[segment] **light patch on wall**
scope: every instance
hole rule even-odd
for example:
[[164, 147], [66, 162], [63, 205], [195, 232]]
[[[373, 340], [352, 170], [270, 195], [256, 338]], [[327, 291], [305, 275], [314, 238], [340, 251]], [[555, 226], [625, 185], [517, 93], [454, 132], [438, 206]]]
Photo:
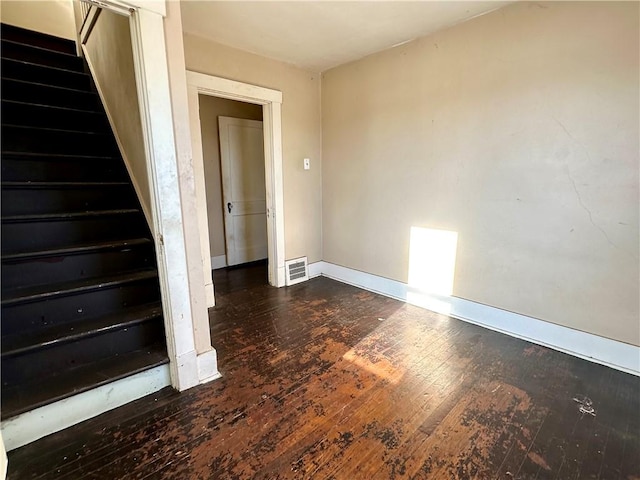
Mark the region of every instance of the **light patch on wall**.
[[408, 278], [407, 301], [411, 303], [448, 316], [451, 311], [451, 297], [454, 285], [458, 233], [453, 231], [426, 228], [413, 226], [410, 233], [409, 271]]
[[409, 265], [408, 283], [410, 287], [424, 293], [445, 296], [450, 296], [453, 292], [458, 233], [453, 231], [442, 230], [418, 227], [411, 227], [410, 240]]

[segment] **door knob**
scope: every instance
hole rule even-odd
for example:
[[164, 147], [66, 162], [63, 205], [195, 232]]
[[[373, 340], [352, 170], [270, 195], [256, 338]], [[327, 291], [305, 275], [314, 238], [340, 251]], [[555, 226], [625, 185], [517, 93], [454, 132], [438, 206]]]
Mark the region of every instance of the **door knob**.
[[228, 202], [227, 205], [228, 211], [230, 214], [233, 206], [231, 202]]

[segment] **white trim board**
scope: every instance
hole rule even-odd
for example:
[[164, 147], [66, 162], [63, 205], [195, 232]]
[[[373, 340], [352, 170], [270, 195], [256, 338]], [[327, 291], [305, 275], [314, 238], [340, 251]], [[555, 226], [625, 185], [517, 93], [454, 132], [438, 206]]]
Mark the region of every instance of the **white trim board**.
[[453, 296], [436, 296], [419, 291], [404, 283], [323, 261], [309, 264], [310, 277], [320, 275], [424, 308], [515, 337], [625, 372], [640, 376], [640, 347], [635, 346], [555, 324]]
[[307, 266], [308, 273], [309, 279], [317, 277], [322, 275], [322, 269], [325, 262], [320, 261], [318, 262], [309, 263]]
[[211, 257], [211, 269], [213, 270], [223, 268], [227, 266], [227, 259], [226, 255], [221, 255], [217, 256]]
[[263, 105], [269, 103], [282, 103], [283, 99], [282, 92], [275, 90], [219, 77], [187, 70], [187, 78], [190, 85], [197, 86], [199, 93], [257, 104]]
[[166, 6], [164, 0], [86, 0], [82, 0], [101, 8], [106, 8], [119, 14], [124, 15], [130, 14], [132, 9], [143, 9], [159, 15], [163, 17], [166, 16]]
[[268, 269], [269, 284], [278, 287], [285, 286], [285, 246], [283, 169], [281, 112], [282, 104], [282, 92], [241, 82], [187, 70], [186, 75], [189, 92], [189, 108], [194, 170], [196, 184], [201, 186], [202, 193], [197, 199], [200, 216], [200, 235], [205, 265], [205, 285], [212, 285], [209, 257], [205, 250], [210, 244], [206, 212], [206, 202], [203, 160], [202, 154], [199, 111], [199, 94], [208, 95], [262, 105], [263, 109], [263, 124], [267, 213]]
[[[179, 14], [165, 18], [151, 10], [141, 8], [131, 12], [130, 24], [137, 88], [150, 188], [152, 216], [156, 242], [156, 252], [172, 385], [182, 391], [219, 375], [212, 351], [206, 303], [206, 288], [197, 280], [204, 279], [203, 264], [209, 257], [202, 258], [202, 251], [198, 243], [199, 233], [198, 224], [186, 216], [185, 208], [190, 205], [191, 195], [196, 187], [189, 181], [195, 176], [190, 153], [183, 128], [174, 129], [174, 123], [184, 125], [184, 117], [188, 117], [188, 97], [183, 75], [184, 65], [181, 24]], [[163, 2], [150, 2], [150, 7], [156, 4], [167, 7]]]
[[41, 438], [69, 427], [157, 391], [171, 384], [169, 365], [162, 365], [139, 373], [101, 386], [19, 415], [1, 423], [0, 429], [7, 451], [12, 450]]

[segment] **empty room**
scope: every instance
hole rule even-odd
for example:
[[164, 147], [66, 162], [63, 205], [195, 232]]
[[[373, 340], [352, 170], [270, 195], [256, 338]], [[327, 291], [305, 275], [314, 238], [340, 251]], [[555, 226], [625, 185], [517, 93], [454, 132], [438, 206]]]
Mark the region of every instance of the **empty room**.
[[289, 1], [2, 0], [0, 4], [2, 75], [2, 293], [0, 473], [9, 479], [638, 479], [640, 472], [640, 2], [418, 1]]

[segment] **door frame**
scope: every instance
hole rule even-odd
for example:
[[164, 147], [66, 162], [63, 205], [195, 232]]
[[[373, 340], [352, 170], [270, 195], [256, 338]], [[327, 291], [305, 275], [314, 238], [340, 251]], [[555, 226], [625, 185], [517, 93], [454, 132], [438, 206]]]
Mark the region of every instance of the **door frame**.
[[207, 301], [208, 306], [214, 306], [215, 300], [211, 268], [210, 248], [201, 131], [198, 96], [202, 94], [260, 105], [263, 107], [263, 123], [267, 217], [268, 269], [269, 284], [276, 287], [285, 286], [284, 202], [281, 116], [282, 92], [241, 82], [187, 70], [186, 72], [189, 103], [190, 127], [192, 142], [193, 162], [198, 210], [198, 216]]

